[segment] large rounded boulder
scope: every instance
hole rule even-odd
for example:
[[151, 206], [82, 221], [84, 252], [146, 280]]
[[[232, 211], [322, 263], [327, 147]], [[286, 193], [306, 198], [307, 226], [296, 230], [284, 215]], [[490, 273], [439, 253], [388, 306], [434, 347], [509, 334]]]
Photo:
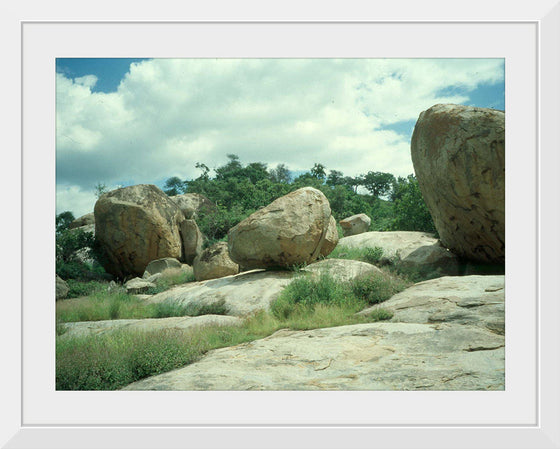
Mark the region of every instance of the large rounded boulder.
[[267, 206], [257, 211], [234, 227], [228, 233], [229, 252], [232, 259], [241, 266], [245, 268], [262, 268], [284, 266], [288, 266], [313, 262], [321, 255], [325, 256], [333, 249], [337, 242], [325, 243], [329, 227], [336, 224], [331, 218], [331, 210], [328, 200], [319, 190], [309, 187], [304, 187], [277, 199]]
[[411, 142], [411, 155], [421, 191], [443, 245], [461, 257], [478, 262], [505, 263], [505, 116], [504, 111], [447, 104], [438, 104], [421, 113], [415, 126]]
[[136, 185], [115, 190], [102, 195], [96, 203], [94, 208], [96, 237], [105, 251], [107, 258], [104, 265], [106, 271], [118, 277], [141, 276], [149, 262], [166, 257], [180, 259], [182, 254], [182, 243], [179, 227], [184, 218], [183, 214], [177, 205], [169, 199], [167, 195], [154, 185]]

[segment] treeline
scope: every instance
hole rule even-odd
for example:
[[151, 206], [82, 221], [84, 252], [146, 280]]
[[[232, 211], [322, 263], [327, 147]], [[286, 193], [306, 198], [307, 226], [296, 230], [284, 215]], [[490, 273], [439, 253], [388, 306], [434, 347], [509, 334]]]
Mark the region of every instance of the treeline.
[[416, 178], [412, 175], [397, 178], [390, 173], [369, 171], [365, 174], [354, 177], [346, 176], [339, 170], [328, 170], [323, 164], [317, 163], [308, 171], [294, 178], [285, 164], [280, 164], [275, 168], [269, 169], [265, 163], [254, 162], [243, 165], [237, 155], [229, 154], [227, 164], [214, 169], [211, 177], [209, 166], [197, 162], [196, 167], [201, 170], [200, 176], [192, 180], [182, 180], [176, 176], [166, 180], [163, 191], [171, 196], [186, 193], [199, 193], [204, 195], [217, 205], [218, 211], [200, 216], [197, 222], [203, 233], [211, 241], [223, 238], [229, 229], [261, 207], [265, 206], [277, 198], [301, 187], [310, 186], [321, 190], [329, 200], [333, 215], [337, 221], [357, 213], [366, 213], [372, 220], [370, 230], [380, 231], [403, 230], [435, 232], [433, 222], [422, 197]]

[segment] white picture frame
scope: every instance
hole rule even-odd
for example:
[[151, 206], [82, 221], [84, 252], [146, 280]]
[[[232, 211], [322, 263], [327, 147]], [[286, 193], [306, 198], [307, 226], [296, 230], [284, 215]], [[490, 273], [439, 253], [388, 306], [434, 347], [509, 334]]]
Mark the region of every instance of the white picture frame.
[[[6, 448], [201, 447], [261, 448], [266, 447], [387, 447], [442, 448], [446, 447], [541, 448], [560, 448], [560, 353], [558, 272], [560, 183], [558, 179], [560, 138], [560, 2], [556, 0], [520, 5], [505, 1], [470, 4], [468, 12], [458, 7], [448, 9], [435, 1], [363, 6], [353, 9], [349, 3], [332, 7], [314, 1], [279, 16], [263, 10], [257, 2], [226, 5], [219, 9], [201, 5], [189, 5], [175, 17], [157, 16], [125, 1], [126, 6], [110, 5], [96, 11], [97, 26], [110, 36], [124, 35], [131, 26], [159, 23], [157, 32], [143, 44], [142, 53], [123, 53], [128, 45], [116, 41], [111, 54], [102, 44], [84, 45], [85, 30], [92, 25], [90, 13], [82, 9], [78, 15], [55, 5], [44, 12], [31, 3], [13, 7], [3, 18], [2, 36], [10, 45], [7, 56], [12, 68], [6, 76], [10, 106], [8, 119], [16, 122], [6, 130], [13, 148], [21, 148], [23, 152], [9, 151], [6, 157], [13, 177], [5, 191], [17, 190], [21, 166], [22, 192], [9, 200], [11, 210], [23, 209], [22, 223], [12, 223], [9, 251], [22, 254], [22, 292], [16, 286], [5, 299], [4, 314], [7, 325], [2, 327], [4, 360], [0, 443]], [[368, 394], [326, 393], [332, 396], [297, 395], [290, 392], [254, 392], [265, 401], [241, 397], [254, 408], [270, 401], [282, 410], [258, 409], [243, 420], [239, 394], [219, 392], [199, 392], [195, 395], [178, 397], [196, 401], [201, 419], [190, 413], [191, 422], [150, 422], [148, 418], [116, 420], [112, 417], [102, 424], [81, 422], [78, 416], [92, 402], [97, 408], [110, 403], [105, 412], [108, 416], [120, 407], [114, 401], [129, 402], [129, 410], [153, 409], [171, 398], [172, 392], [140, 392], [52, 392], [54, 369], [53, 354], [36, 349], [45, 336], [39, 329], [53, 306], [29, 301], [32, 293], [43, 287], [46, 302], [52, 299], [47, 292], [55, 288], [51, 269], [35, 270], [36, 263], [54, 252], [54, 137], [54, 83], [54, 56], [158, 56], [164, 43], [180, 37], [211, 36], [200, 30], [205, 23], [221, 29], [211, 50], [193, 39], [185, 52], [191, 57], [259, 56], [246, 50], [255, 36], [236, 31], [258, 22], [264, 37], [277, 23], [308, 36], [316, 36], [314, 29], [322, 24], [340, 24], [340, 42], [319, 43], [302, 39], [299, 56], [390, 57], [414, 56], [414, 51], [367, 50], [362, 41], [350, 46], [348, 38], [378, 36], [378, 27], [403, 26], [411, 48], [431, 41], [429, 29], [445, 25], [449, 35], [423, 52], [423, 57], [451, 57], [450, 36], [459, 28], [478, 24], [481, 35], [488, 32], [499, 41], [505, 26], [516, 26], [534, 29], [535, 61], [534, 79], [518, 80], [515, 89], [535, 89], [534, 122], [526, 123], [528, 135], [535, 134], [535, 159], [529, 165], [526, 189], [510, 179], [506, 195], [509, 206], [514, 191], [516, 201], [526, 201], [528, 210], [525, 216], [507, 216], [528, 226], [527, 241], [519, 240], [507, 250], [523, 258], [506, 265], [506, 309], [523, 311], [523, 282], [515, 292], [507, 289], [525, 269], [529, 286], [536, 284], [535, 309], [527, 308], [526, 315], [538, 333], [534, 336], [534, 376], [513, 380], [513, 388], [525, 379], [535, 384], [535, 411], [515, 410], [515, 406], [531, 404], [532, 397], [513, 397], [504, 402], [504, 417], [489, 418], [492, 408], [480, 407], [481, 422], [433, 421], [434, 408], [449, 405], [451, 397], [432, 392], [383, 392], [375, 397], [385, 404], [402, 404], [402, 409], [386, 409], [390, 416], [400, 415], [406, 422], [342, 420], [343, 406], [362, 411], [375, 406]], [[523, 352], [523, 336], [506, 334], [506, 365], [513, 364], [523, 371], [524, 360], [516, 360], [516, 351]], [[271, 32], [268, 48], [260, 56], [293, 57], [293, 49]], [[485, 393], [495, 394], [489, 404], [504, 392], [460, 392], [452, 400], [475, 408]], [[303, 421], [301, 411], [327, 412], [329, 406], [338, 409], [309, 421]], [[483, 57], [499, 57], [500, 42], [489, 42]], [[457, 38], [457, 53], [468, 52], [469, 39]], [[509, 123], [508, 109], [517, 92], [506, 94], [506, 134]], [[423, 407], [406, 409], [403, 396], [411, 397]], [[226, 41], [238, 38], [236, 53]], [[204, 404], [224, 404], [225, 412]], [[291, 422], [281, 418], [292, 414], [299, 417]], [[28, 57], [37, 48], [43, 56]], [[200, 24], [183, 31], [183, 24]], [[21, 109], [21, 132], [16, 120]], [[316, 408], [301, 401], [317, 401]], [[278, 413], [278, 422], [266, 416]], [[509, 81], [506, 58], [506, 93]], [[523, 42], [519, 42], [518, 53], [523, 54]], [[24, 236], [21, 248], [17, 237]], [[171, 400], [173, 408], [182, 404]], [[509, 408], [513, 417], [505, 417]], [[40, 150], [41, 136], [45, 151]], [[58, 418], [48, 421], [49, 414]]]

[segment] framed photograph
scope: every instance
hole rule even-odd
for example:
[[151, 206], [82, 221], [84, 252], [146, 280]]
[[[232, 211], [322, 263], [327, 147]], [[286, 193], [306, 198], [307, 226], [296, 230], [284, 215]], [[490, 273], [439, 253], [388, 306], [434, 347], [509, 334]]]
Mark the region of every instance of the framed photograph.
[[[8, 59], [21, 79], [8, 79], [11, 111], [21, 110], [21, 128], [16, 121], [7, 129], [12, 147], [22, 151], [9, 151], [13, 191], [21, 164], [21, 204], [22, 220], [9, 235], [21, 235], [22, 284], [5, 299], [6, 327], [2, 330], [6, 356], [0, 441], [7, 448], [120, 447], [124, 448], [179, 447], [384, 447], [437, 448], [441, 447], [560, 448], [560, 347], [557, 275], [558, 271], [559, 182], [560, 60], [560, 2], [535, 1], [523, 6], [494, 2], [467, 13], [459, 8], [442, 11], [436, 2], [423, 2], [421, 10], [414, 4], [319, 9], [306, 4], [279, 19], [257, 7], [215, 12], [204, 6], [190, 6], [175, 17], [151, 16], [149, 11], [139, 11], [131, 21], [130, 11], [120, 4], [99, 13], [93, 22], [86, 10], [80, 18], [56, 7], [43, 17], [27, 6], [4, 17], [4, 41], [13, 43]], [[55, 386], [55, 289], [54, 272], [57, 157], [57, 102], [57, 83], [69, 81], [74, 102], [68, 118], [91, 93], [97, 77], [66, 74], [57, 62], [67, 58], [134, 58], [140, 64], [143, 59], [324, 61], [405, 60], [460, 60], [471, 79], [483, 79], [484, 61], [499, 61], [505, 74], [506, 210], [505, 317], [505, 386], [489, 391], [273, 391], [134, 391], [62, 391]], [[74, 159], [77, 174], [86, 163], [92, 169], [114, 156], [114, 170], [124, 170], [126, 163], [140, 167], [141, 152], [128, 161], [107, 150], [96, 157]], [[82, 156], [103, 137], [77, 127], [65, 137], [82, 143]], [[108, 132], [130, 135], [119, 123], [118, 101], [142, 101], [125, 95], [116, 102], [98, 108], [116, 108]], [[296, 80], [283, 86], [286, 110], [299, 107], [290, 87], [298, 88]], [[137, 78], [147, 89], [159, 73], [146, 71]], [[166, 115], [165, 102], [158, 104], [150, 120], [157, 122]], [[339, 114], [332, 119], [334, 128], [343, 120], [353, 127], [353, 117]], [[230, 114], [258, 114], [258, 103]], [[450, 88], [440, 96], [457, 100], [461, 93]], [[82, 197], [68, 187], [68, 197], [77, 205]], [[318, 64], [308, 78], [321, 80]], [[212, 95], [226, 95], [227, 85], [221, 94], [216, 83]], [[200, 151], [207, 151], [208, 142], [198, 141]], [[19, 242], [13, 237], [12, 250], [17, 253]], [[119, 145], [127, 145], [127, 139], [115, 138]], [[155, 160], [145, 169], [158, 170]], [[246, 90], [259, 87], [248, 80]], [[431, 79], [430, 65], [423, 77]], [[457, 79], [457, 87], [470, 81]], [[394, 96], [402, 104], [407, 96]], [[209, 77], [195, 78], [200, 85]], [[487, 106], [502, 109], [498, 102]]]

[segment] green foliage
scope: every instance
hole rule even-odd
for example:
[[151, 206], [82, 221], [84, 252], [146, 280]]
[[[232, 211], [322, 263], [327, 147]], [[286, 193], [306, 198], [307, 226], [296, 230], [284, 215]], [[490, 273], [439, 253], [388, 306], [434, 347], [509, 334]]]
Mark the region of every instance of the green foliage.
[[378, 321], [389, 320], [393, 317], [393, 313], [385, 309], [380, 308], [376, 308], [370, 312], [367, 316], [371, 321]]
[[383, 274], [378, 274], [359, 278], [351, 282], [339, 282], [327, 273], [323, 273], [317, 277], [304, 275], [295, 279], [284, 289], [280, 295], [271, 305], [271, 312], [276, 319], [283, 320], [288, 320], [294, 315], [308, 315], [314, 312], [317, 306], [334, 307], [339, 310], [343, 310], [345, 314], [353, 314], [370, 304], [375, 304], [386, 300], [409, 285], [401, 279]]
[[392, 230], [417, 231], [437, 233], [432, 219], [421, 193], [417, 180], [412, 174], [406, 178], [399, 177], [394, 186], [392, 195], [393, 203], [394, 220], [391, 226]]
[[71, 222], [75, 220], [75, 218], [71, 211], [66, 211], [61, 213], [56, 216], [56, 232], [58, 233], [63, 231], [67, 229]]
[[99, 182], [94, 186], [94, 190], [96, 198], [100, 198], [103, 194], [108, 192], [109, 190], [107, 186], [103, 183]]
[[388, 173], [380, 172], [375, 172], [369, 171], [363, 178], [362, 184], [374, 197], [378, 197], [383, 196], [390, 194], [393, 186], [395, 182], [395, 178], [392, 174]]
[[81, 281], [70, 278], [66, 280], [69, 290], [67, 298], [72, 298], [93, 295], [91, 294], [107, 291], [108, 285], [110, 285], [106, 282], [94, 281]]
[[353, 293], [368, 304], [376, 304], [387, 300], [397, 293], [405, 289], [409, 284], [404, 280], [395, 276], [390, 276], [385, 273], [381, 274], [359, 278], [351, 282], [351, 288]]
[[139, 379], [168, 371], [194, 361], [201, 355], [200, 349], [194, 344], [190, 334], [176, 330], [163, 330], [154, 332], [129, 332], [123, 331], [107, 335], [57, 339], [56, 356], [56, 390], [115, 390]]
[[355, 260], [361, 261], [373, 264], [377, 264], [383, 256], [383, 249], [379, 247], [369, 248], [368, 247], [362, 248], [349, 248], [337, 246], [329, 255], [328, 258]]

